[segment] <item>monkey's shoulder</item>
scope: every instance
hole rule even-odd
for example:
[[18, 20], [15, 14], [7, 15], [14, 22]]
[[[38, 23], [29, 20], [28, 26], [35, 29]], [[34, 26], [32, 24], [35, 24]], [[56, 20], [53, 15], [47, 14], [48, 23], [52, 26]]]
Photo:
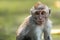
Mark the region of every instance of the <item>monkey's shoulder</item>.
[[29, 24], [29, 20], [31, 16], [30, 14], [29, 16], [25, 18], [23, 22], [21, 23], [20, 28], [22, 26], [23, 27]]
[[49, 19], [48, 18], [47, 24], [52, 24], [52, 21]]
[[52, 27], [52, 22], [49, 18], [46, 24], [47, 27]]
[[25, 28], [26, 30], [27, 25], [29, 24], [29, 20], [30, 16], [26, 17], [22, 24], [18, 27], [17, 34], [18, 36]]

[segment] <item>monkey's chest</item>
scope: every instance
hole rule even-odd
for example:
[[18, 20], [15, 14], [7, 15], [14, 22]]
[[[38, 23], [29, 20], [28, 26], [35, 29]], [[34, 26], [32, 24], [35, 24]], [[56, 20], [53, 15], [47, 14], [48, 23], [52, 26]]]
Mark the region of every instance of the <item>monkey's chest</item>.
[[41, 40], [42, 32], [43, 29], [41, 28], [43, 27], [37, 26], [34, 31], [35, 31], [35, 34], [37, 38], [37, 40]]

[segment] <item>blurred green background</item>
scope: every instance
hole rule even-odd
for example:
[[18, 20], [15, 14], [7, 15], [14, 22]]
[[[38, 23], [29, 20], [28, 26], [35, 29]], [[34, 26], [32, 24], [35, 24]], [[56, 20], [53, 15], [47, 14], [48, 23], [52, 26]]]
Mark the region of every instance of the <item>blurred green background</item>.
[[[20, 24], [23, 22], [24, 18], [28, 16], [29, 14], [30, 16], [30, 9], [38, 0], [0, 0], [0, 40], [16, 40], [16, 31]], [[40, 1], [45, 4], [51, 8], [51, 15], [50, 19], [52, 20], [53, 24], [53, 28], [51, 29], [60, 29], [60, 0], [39, 0]], [[60, 40], [60, 35], [56, 34], [58, 35], [52, 35], [53, 39], [54, 40]]]

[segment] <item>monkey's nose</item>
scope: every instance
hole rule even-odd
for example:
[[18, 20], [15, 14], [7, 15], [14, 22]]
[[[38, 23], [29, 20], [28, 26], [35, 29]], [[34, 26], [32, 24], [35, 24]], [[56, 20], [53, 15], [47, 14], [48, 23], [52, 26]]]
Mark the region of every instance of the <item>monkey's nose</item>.
[[42, 20], [42, 17], [38, 18], [41, 20]]

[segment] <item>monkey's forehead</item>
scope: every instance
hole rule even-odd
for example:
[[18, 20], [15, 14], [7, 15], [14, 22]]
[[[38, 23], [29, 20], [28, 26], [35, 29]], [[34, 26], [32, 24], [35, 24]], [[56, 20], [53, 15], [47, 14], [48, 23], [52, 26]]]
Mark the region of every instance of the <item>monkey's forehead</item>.
[[41, 4], [43, 5], [34, 6], [35, 9], [40, 10], [44, 9], [45, 7], [45, 5]]
[[49, 13], [49, 9], [48, 6], [44, 5], [40, 5], [36, 8], [33, 6], [30, 11], [33, 13], [35, 13], [37, 11], [41, 11], [42, 10], [46, 12], [47, 13]]

